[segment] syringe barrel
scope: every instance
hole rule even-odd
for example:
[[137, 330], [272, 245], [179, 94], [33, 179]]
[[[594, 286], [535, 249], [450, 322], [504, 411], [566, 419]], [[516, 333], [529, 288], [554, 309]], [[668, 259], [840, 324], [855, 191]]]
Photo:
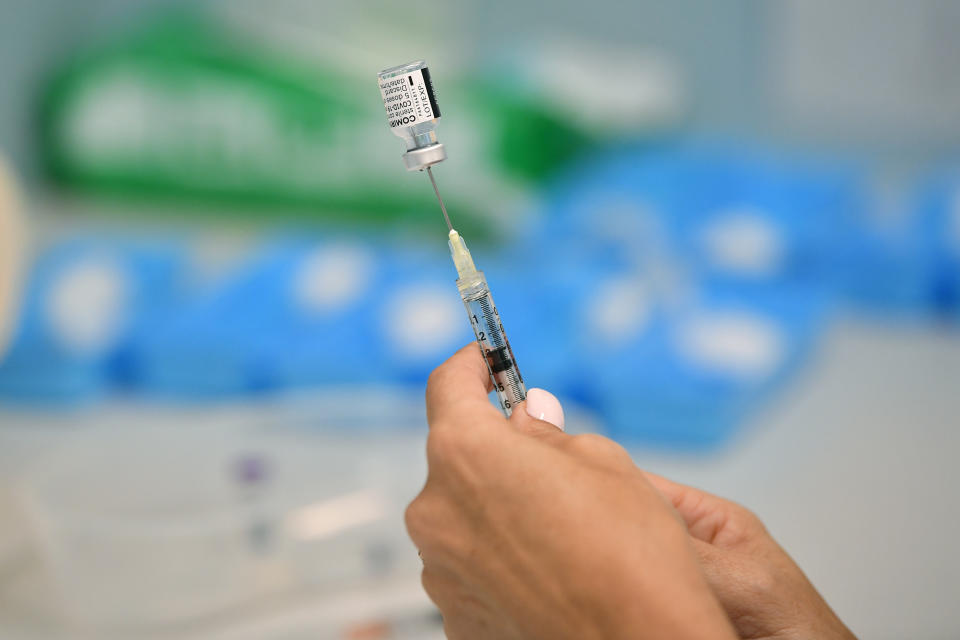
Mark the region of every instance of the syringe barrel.
[[461, 280], [457, 283], [478, 344], [484, 356], [493, 384], [494, 390], [504, 414], [509, 417], [516, 406], [525, 400], [526, 388], [497, 309], [482, 272], [475, 272], [478, 276], [465, 286], [461, 286]]

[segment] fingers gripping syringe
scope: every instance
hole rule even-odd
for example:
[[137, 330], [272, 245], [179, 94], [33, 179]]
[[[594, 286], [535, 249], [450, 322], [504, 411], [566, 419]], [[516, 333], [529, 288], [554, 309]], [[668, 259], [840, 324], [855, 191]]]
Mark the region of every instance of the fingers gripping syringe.
[[408, 170], [426, 170], [436, 195], [449, 230], [448, 243], [458, 275], [456, 284], [470, 320], [477, 341], [485, 358], [497, 398], [504, 413], [509, 416], [516, 405], [526, 399], [526, 389], [483, 272], [477, 269], [463, 239], [452, 225], [430, 167], [446, 158], [446, 152], [436, 138], [435, 130], [440, 114], [427, 67], [423, 60], [385, 70], [377, 74], [389, 123], [393, 131], [406, 142], [407, 150], [403, 157]]

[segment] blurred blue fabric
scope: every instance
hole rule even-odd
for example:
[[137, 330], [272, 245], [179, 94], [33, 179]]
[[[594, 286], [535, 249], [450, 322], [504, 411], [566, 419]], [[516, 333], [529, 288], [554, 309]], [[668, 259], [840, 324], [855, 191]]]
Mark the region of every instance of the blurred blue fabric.
[[[960, 317], [960, 177], [941, 170], [918, 184], [912, 207], [891, 226], [876, 221], [862, 168], [716, 144], [618, 147], [571, 169], [545, 196], [535, 223], [520, 231], [509, 247], [473, 249], [478, 265], [484, 269], [528, 386], [545, 387], [565, 400], [597, 412], [613, 437], [687, 449], [713, 447], [728, 441], [755, 409], [784, 386], [812, 355], [836, 308], [847, 308], [875, 314]], [[191, 287], [194, 266], [186, 239], [77, 238], [51, 246], [34, 262], [17, 340], [0, 370], [0, 396], [26, 402], [79, 402], [117, 388], [190, 402], [295, 388], [394, 385], [421, 386], [432, 368], [472, 337], [453, 283], [456, 276], [444, 247], [344, 233], [268, 237], [218, 280]]]
[[179, 295], [182, 259], [178, 245], [164, 241], [139, 241], [99, 236], [74, 238], [55, 243], [37, 258], [29, 275], [16, 333], [10, 351], [0, 365], [0, 396], [13, 401], [48, 404], [73, 403], [101, 394], [109, 385], [124, 385], [130, 382], [130, 350], [134, 348], [136, 328], [160, 310], [170, 307]]

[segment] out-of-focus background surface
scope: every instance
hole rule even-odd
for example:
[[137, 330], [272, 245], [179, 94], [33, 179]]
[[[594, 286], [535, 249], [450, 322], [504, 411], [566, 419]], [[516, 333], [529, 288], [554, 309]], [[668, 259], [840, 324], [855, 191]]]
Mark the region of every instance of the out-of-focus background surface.
[[442, 219], [425, 175], [406, 173], [383, 113], [374, 74], [380, 69], [423, 57], [428, 61], [443, 114], [437, 131], [451, 158], [434, 170], [452, 216], [487, 275], [527, 384], [550, 389], [565, 403], [570, 430], [602, 432], [625, 444], [644, 467], [740, 501], [757, 511], [855, 633], [872, 638], [956, 638], [960, 633], [956, 451], [960, 442], [960, 178], [955, 162], [960, 138], [960, 7], [935, 0], [816, 0], [652, 3], [392, 2], [38, 0], [0, 3], [0, 305], [15, 310], [0, 326], [0, 441], [0, 635], [4, 638], [440, 638], [443, 629], [419, 585], [419, 561], [402, 528], [402, 511], [424, 475], [422, 387], [430, 370], [472, 337], [455, 288]]

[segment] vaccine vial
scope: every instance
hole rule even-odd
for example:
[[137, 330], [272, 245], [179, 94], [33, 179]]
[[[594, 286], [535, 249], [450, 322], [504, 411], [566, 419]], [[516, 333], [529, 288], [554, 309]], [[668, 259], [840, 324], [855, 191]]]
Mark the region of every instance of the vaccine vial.
[[437, 141], [436, 128], [440, 112], [426, 62], [421, 60], [383, 70], [378, 75], [378, 81], [389, 125], [394, 134], [404, 140], [406, 147], [403, 159], [408, 171], [422, 170], [447, 158], [446, 152], [442, 144]]

